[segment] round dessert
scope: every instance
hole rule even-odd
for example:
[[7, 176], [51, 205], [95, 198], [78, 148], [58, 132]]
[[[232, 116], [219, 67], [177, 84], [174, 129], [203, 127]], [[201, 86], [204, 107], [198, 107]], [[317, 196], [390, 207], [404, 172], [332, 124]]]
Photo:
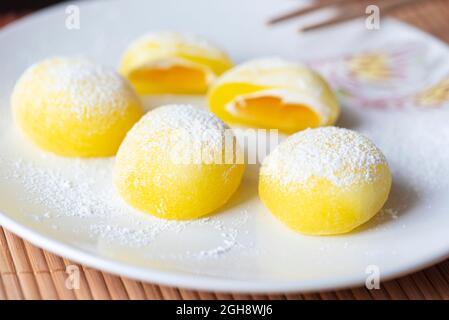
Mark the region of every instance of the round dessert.
[[235, 67], [222, 75], [213, 85], [209, 92], [208, 99], [210, 110], [215, 113], [226, 122], [271, 129], [278, 129], [287, 133], [293, 133], [303, 129], [329, 125], [335, 122], [339, 114], [340, 108], [334, 94], [324, 79], [315, 72], [308, 68], [297, 64], [276, 58], [254, 60]]
[[43, 149], [60, 155], [74, 157], [89, 157], [110, 156], [114, 155], [127, 132], [143, 114], [143, 107], [137, 95], [128, 82], [119, 75], [112, 69], [97, 65], [88, 60], [80, 58], [50, 58], [28, 68], [16, 84], [12, 94], [11, 101], [14, 117], [16, 121], [26, 136]]
[[114, 183], [120, 195], [133, 207], [161, 218], [180, 220], [194, 219], [209, 214], [226, 203], [239, 186], [245, 167], [241, 151], [232, 132], [221, 120], [207, 111], [195, 108], [189, 105], [168, 105], [157, 108], [145, 115], [128, 133], [118, 152], [114, 169]]
[[202, 94], [206, 92], [210, 83], [217, 77], [232, 66], [232, 62], [224, 52], [206, 40], [194, 35], [169, 32], [150, 33], [133, 42], [123, 56], [120, 68], [120, 72], [129, 79], [139, 94]]
[[392, 178], [386, 159], [378, 148], [367, 138], [353, 131], [334, 127], [310, 129], [295, 134], [279, 145], [275, 149], [264, 161], [260, 173], [259, 190], [260, 198], [269, 210], [284, 223], [293, 229], [305, 234], [314, 235], [329, 235], [345, 233], [350, 231], [369, 220], [381, 209], [388, 197], [392, 182]]

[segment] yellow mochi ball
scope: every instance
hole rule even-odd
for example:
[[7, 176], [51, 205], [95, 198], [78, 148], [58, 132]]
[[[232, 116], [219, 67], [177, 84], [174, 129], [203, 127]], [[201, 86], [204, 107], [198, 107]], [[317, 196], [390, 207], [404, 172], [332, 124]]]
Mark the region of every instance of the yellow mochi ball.
[[133, 85], [139, 94], [205, 94], [209, 85], [221, 74], [232, 66], [232, 61], [222, 50], [205, 39], [191, 34], [168, 32], [158, 32], [145, 35], [133, 42], [125, 52], [121, 60], [120, 71]]
[[180, 220], [192, 219], [209, 214], [226, 203], [239, 186], [245, 167], [242, 158], [242, 152], [238, 147], [235, 136], [223, 122], [211, 113], [188, 105], [168, 105], [157, 108], [145, 115], [132, 129], [127, 135], [118, 152], [114, 169], [114, 183], [120, 195], [133, 207], [161, 218]]
[[249, 61], [237, 66], [226, 72], [215, 81], [208, 92], [208, 102], [210, 110], [226, 122], [260, 128], [277, 129], [290, 134], [304, 129], [330, 125], [334, 124], [340, 114], [340, 107], [332, 90], [325, 80], [317, 73], [309, 68], [296, 63], [277, 58], [266, 58]]
[[110, 156], [114, 155], [127, 132], [143, 114], [143, 107], [138, 97], [128, 82], [119, 75], [112, 69], [97, 65], [88, 60], [80, 58], [50, 58], [30, 67], [21, 77], [16, 84], [11, 99], [14, 118], [27, 137], [44, 150], [50, 151], [63, 156], [82, 157]]
[[392, 178], [386, 159], [378, 148], [367, 138], [351, 130], [333, 127], [310, 129], [295, 134], [279, 145], [264, 161], [260, 172], [259, 191], [260, 197], [268, 209], [284, 223], [293, 229], [305, 234], [316, 235], [328, 235], [345, 233], [350, 231], [369, 220], [381, 209], [388, 197], [391, 188]]

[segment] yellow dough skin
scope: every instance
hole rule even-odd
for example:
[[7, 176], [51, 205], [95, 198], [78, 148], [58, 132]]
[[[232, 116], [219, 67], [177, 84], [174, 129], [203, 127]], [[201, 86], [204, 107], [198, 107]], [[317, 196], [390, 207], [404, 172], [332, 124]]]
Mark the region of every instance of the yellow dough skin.
[[[370, 166], [364, 173], [362, 168], [356, 174], [358, 178], [344, 186], [339, 185], [329, 179], [312, 174], [306, 181], [283, 181], [282, 177], [271, 174], [264, 174], [262, 169], [259, 182], [259, 194], [262, 201], [272, 214], [289, 227], [301, 233], [309, 235], [333, 235], [347, 233], [371, 219], [382, 207], [388, 198], [392, 181], [392, 177], [387, 162]], [[363, 179], [364, 175], [371, 177], [367, 180]]]
[[41, 148], [63, 156], [76, 157], [97, 157], [114, 155], [127, 132], [143, 114], [143, 106], [131, 86], [113, 70], [98, 66], [87, 60], [75, 58], [51, 58], [29, 68], [18, 81], [14, 89], [11, 99], [13, 114], [16, 122], [28, 138]]
[[291, 228], [304, 234], [315, 235], [327, 235], [347, 233], [371, 219], [382, 207], [387, 200], [391, 184], [391, 175], [387, 167], [383, 166], [379, 168], [379, 179], [375, 183], [369, 184], [355, 185], [342, 189], [323, 179], [318, 179], [310, 184], [314, 185], [312, 189], [304, 188], [299, 184], [283, 187], [278, 181], [262, 176], [259, 183], [259, 195], [266, 207], [279, 219]]
[[[245, 168], [244, 164], [229, 163], [179, 162], [175, 161], [171, 152], [176, 147], [178, 130], [184, 130], [177, 119], [173, 126], [161, 124], [165, 121], [170, 122], [173, 116], [186, 118], [184, 125], [194, 123], [195, 119], [207, 117], [212, 121], [224, 125], [218, 118], [203, 110], [195, 110], [190, 106], [169, 105], [157, 108], [144, 116], [129, 133], [121, 146], [117, 156], [114, 171], [114, 183], [119, 193], [127, 203], [137, 209], [161, 218], [175, 220], [183, 220], [194, 219], [211, 213], [226, 203], [239, 186]], [[192, 148], [180, 148], [188, 153]], [[205, 147], [205, 153], [210, 152], [209, 148]], [[187, 136], [181, 131], [183, 138]]]

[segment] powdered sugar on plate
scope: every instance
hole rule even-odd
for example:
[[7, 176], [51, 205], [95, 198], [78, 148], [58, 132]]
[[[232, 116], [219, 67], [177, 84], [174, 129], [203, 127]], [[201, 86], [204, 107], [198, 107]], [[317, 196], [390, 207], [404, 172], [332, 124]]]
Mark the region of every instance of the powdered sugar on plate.
[[[23, 191], [24, 200], [34, 203], [40, 207], [44, 207], [47, 211], [29, 213], [36, 222], [51, 222], [53, 229], [58, 230], [69, 220], [78, 221], [69, 232], [82, 233], [87, 233], [89, 237], [103, 243], [114, 243], [120, 246], [132, 248], [148, 247], [159, 237], [169, 233], [177, 234], [179, 238], [183, 237], [183, 232], [190, 228], [199, 228], [215, 234], [217, 239], [216, 245], [207, 244], [204, 248], [197, 251], [184, 252], [185, 256], [198, 259], [217, 258], [233, 250], [247, 248], [239, 243], [239, 235], [247, 221], [240, 216], [236, 217], [225, 223], [215, 217], [208, 217], [191, 221], [172, 221], [159, 219], [138, 211], [128, 206], [120, 199], [112, 185], [112, 173], [113, 159], [61, 159], [64, 164], [65, 169], [50, 168], [21, 158], [14, 161], [10, 161], [0, 158], [0, 165], [8, 167], [6, 175], [0, 177], [15, 185], [19, 184]], [[45, 155], [44, 158], [55, 159], [52, 155]], [[243, 217], [248, 215], [244, 212]]]

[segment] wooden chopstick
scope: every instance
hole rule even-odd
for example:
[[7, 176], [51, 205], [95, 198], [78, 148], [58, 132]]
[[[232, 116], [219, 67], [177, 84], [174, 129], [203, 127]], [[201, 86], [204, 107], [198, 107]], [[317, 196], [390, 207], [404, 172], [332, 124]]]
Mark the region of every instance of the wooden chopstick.
[[361, 0], [322, 0], [324, 1], [317, 2], [310, 5], [273, 18], [268, 21], [268, 24], [273, 25], [288, 20], [306, 15], [310, 13], [319, 11], [326, 8], [339, 8], [340, 13], [336, 16], [322, 22], [306, 26], [300, 28], [299, 31], [303, 32], [308, 31], [315, 30], [341, 23], [364, 16], [366, 15], [364, 8], [369, 4], [377, 4], [380, 9], [382, 14], [384, 14], [399, 8], [422, 0], [399, 0], [379, 1], [375, 3], [364, 2], [365, 6], [361, 5]]
[[[319, 29], [331, 26], [364, 16], [366, 15], [365, 10], [356, 10], [354, 11], [350, 11], [339, 15], [326, 21], [306, 26], [299, 28], [299, 32], [305, 32]], [[390, 0], [387, 4], [379, 5], [380, 10], [382, 14], [385, 14], [406, 5], [409, 5], [416, 2], [423, 1], [421, 0], [397, 0], [394, 2]]]
[[328, 7], [340, 4], [341, 5], [351, 3], [360, 0], [324, 0], [322, 1], [316, 2], [312, 4], [287, 13], [270, 19], [267, 23], [271, 25], [284, 21], [299, 17], [306, 14]]

